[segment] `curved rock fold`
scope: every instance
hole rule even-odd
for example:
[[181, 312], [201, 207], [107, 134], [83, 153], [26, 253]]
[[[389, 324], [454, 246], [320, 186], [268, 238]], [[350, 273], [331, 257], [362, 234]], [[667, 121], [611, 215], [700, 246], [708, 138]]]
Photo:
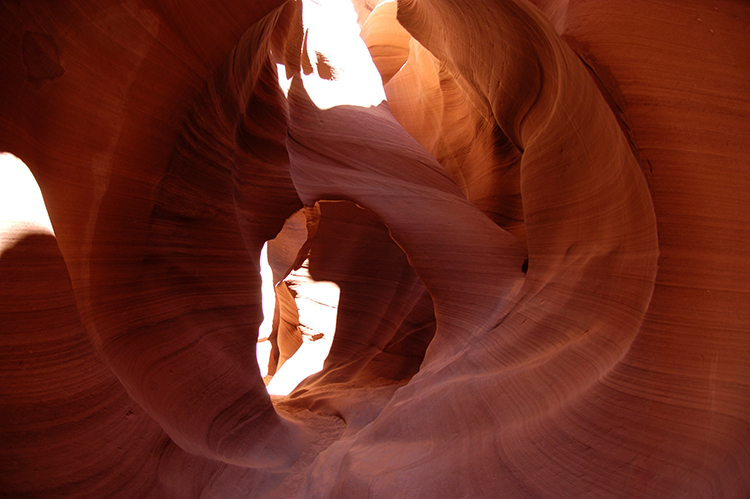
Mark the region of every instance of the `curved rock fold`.
[[[744, 2], [584, 2], [580, 0], [362, 0], [225, 2], [221, 8], [202, 0], [173, 5], [158, 0], [0, 3], [0, 148], [23, 159], [39, 185], [54, 232], [41, 221], [44, 208], [22, 209], [19, 200], [0, 204], [0, 495], [11, 497], [451, 497], [746, 497], [750, 491], [750, 412], [748, 232], [750, 76], [742, 63], [750, 48], [744, 33], [750, 10]], [[310, 283], [328, 281], [339, 288], [335, 333], [305, 330], [297, 268]], [[323, 339], [330, 346], [321, 371], [306, 378], [287, 396], [270, 396], [266, 386], [307, 342]], [[264, 381], [255, 355], [262, 315], [260, 257], [266, 241], [276, 294], [268, 374]], [[26, 185], [6, 174], [7, 185]]]

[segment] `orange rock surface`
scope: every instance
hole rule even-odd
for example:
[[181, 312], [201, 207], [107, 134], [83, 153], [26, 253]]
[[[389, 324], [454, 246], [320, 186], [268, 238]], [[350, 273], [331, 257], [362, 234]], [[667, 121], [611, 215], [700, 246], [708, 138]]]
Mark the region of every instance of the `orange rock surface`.
[[[750, 311], [750, 7], [745, 1], [423, 0], [233, 1], [108, 0], [16, 2], [0, 1], [0, 150], [21, 158], [39, 185], [52, 228], [29, 182], [1, 169], [0, 240], [0, 497], [524, 498], [529, 497], [746, 498], [750, 493]], [[340, 288], [335, 334], [322, 370], [306, 379], [288, 396], [269, 396], [255, 357], [261, 313], [260, 254], [266, 240], [277, 294], [269, 377], [291, 360], [308, 335], [317, 340], [329, 333], [304, 331], [291, 272], [303, 264], [312, 281], [330, 281]]]

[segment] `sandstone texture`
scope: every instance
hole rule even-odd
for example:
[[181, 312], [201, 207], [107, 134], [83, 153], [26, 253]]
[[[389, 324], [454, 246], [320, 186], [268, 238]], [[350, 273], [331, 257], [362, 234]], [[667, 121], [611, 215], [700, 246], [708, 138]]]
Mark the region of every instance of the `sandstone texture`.
[[[0, 5], [0, 153], [0, 270], [0, 497], [143, 498], [747, 498], [750, 491], [750, 4], [742, 0], [271, 0], [214, 2], [147, 0], [1, 0]], [[266, 243], [276, 300], [267, 373], [255, 359], [262, 313], [261, 254]], [[284, 396], [269, 395], [283, 383], [279, 374], [313, 351], [323, 351], [322, 367]], [[310, 315], [335, 314], [335, 337]]]

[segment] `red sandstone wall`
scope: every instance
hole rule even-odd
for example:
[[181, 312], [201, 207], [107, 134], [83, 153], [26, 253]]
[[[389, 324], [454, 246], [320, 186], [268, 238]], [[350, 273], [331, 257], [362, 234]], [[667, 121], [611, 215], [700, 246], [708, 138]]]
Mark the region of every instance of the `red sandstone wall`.
[[[702, 497], [745, 497], [750, 493], [749, 242], [750, 230], [748, 6], [741, 1], [697, 2], [476, 1], [402, 0], [395, 5], [354, 2], [377, 68], [359, 78], [337, 46], [318, 45], [315, 28], [292, 2], [200, 2], [3, 2], [0, 13], [0, 150], [16, 154], [31, 168], [43, 194], [55, 233], [6, 233], [0, 255], [0, 494], [12, 497]], [[289, 397], [270, 400], [253, 357], [260, 318], [259, 253], [294, 211], [318, 202], [321, 211], [305, 245], [313, 278], [335, 282], [342, 288], [336, 336], [323, 372], [307, 380]], [[328, 110], [315, 105], [321, 88], [354, 89], [374, 97], [381, 81], [389, 104], [355, 106], [338, 90]], [[293, 80], [287, 97], [277, 83], [278, 64]]]

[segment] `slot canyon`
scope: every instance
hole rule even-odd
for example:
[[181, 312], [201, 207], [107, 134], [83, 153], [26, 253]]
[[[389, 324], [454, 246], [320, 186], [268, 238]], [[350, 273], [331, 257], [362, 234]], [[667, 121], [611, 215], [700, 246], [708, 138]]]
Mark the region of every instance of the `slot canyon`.
[[[76, 0], [0, 0], [0, 388], [0, 498], [380, 498], [750, 498], [750, 3], [742, 0]], [[320, 365], [297, 380], [281, 379], [311, 351]], [[268, 262], [265, 297], [273, 305], [263, 313], [262, 267]]]

